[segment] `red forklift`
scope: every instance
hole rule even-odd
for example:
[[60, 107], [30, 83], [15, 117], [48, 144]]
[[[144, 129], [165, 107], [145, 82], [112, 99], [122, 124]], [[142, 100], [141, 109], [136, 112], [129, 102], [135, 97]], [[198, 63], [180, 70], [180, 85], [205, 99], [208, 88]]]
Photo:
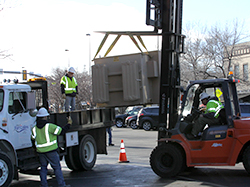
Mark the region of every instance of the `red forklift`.
[[[180, 69], [179, 58], [180, 54], [184, 52], [184, 37], [181, 33], [182, 27], [182, 10], [183, 0], [147, 0], [147, 24], [154, 26], [155, 30], [162, 29], [161, 77], [160, 87], [158, 145], [155, 147], [150, 156], [150, 164], [153, 171], [162, 178], [172, 177], [178, 175], [188, 167], [203, 166], [233, 166], [242, 161], [247, 172], [250, 173], [250, 118], [242, 118], [237, 93], [236, 84], [238, 81], [231, 76], [227, 78], [191, 81], [185, 90], [180, 85]], [[216, 96], [224, 106], [224, 108], [221, 113], [221, 120], [217, 125], [205, 127], [197, 139], [188, 139], [186, 135], [190, 132], [195, 120], [200, 115], [199, 105], [201, 104], [199, 96], [204, 92], [208, 93], [211, 97]], [[152, 20], [150, 14], [153, 10], [155, 11], [154, 20]], [[182, 100], [180, 105], [180, 96], [182, 92]]]

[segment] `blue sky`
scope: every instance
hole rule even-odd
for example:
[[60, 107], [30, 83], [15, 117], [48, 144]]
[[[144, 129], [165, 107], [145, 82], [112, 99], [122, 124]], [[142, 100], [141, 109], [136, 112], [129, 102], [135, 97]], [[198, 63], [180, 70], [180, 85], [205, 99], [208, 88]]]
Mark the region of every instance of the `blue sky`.
[[[56, 67], [67, 68], [69, 64], [75, 67], [78, 71], [89, 70], [89, 43], [90, 47], [91, 58], [93, 58], [104, 35], [94, 33], [94, 31], [132, 31], [153, 30], [153, 27], [145, 25], [146, 0], [71, 0], [12, 0], [11, 8], [7, 8], [0, 12], [0, 20], [1, 24], [0, 35], [0, 49], [9, 49], [13, 55], [11, 60], [0, 60], [1, 66], [4, 70], [14, 70], [21, 71], [23, 66], [27, 71], [49, 76], [51, 69]], [[249, 13], [250, 1], [244, 0], [232, 1], [234, 0], [184, 0], [183, 11], [183, 28], [187, 22], [199, 22], [205, 25], [210, 25], [217, 24], [222, 25], [227, 21], [232, 21], [237, 18], [240, 21], [245, 21], [246, 30], [250, 31], [250, 20]], [[138, 53], [139, 51], [133, 44], [128, 37], [122, 36], [110, 54], [115, 55], [127, 53]], [[149, 50], [157, 50], [157, 41], [156, 37], [144, 37], [143, 39]], [[112, 42], [114, 37], [110, 36], [100, 55], [103, 56], [107, 49]], [[86, 36], [87, 32], [91, 34], [91, 37]], [[68, 49], [67, 53], [64, 49]]]
[[250, 15], [249, 13], [250, 1], [246, 0], [211, 0], [207, 1], [203, 0], [184, 0], [183, 13], [183, 20], [184, 22], [196, 20], [207, 24], [216, 24], [214, 23], [222, 24], [226, 21], [231, 21], [236, 18], [240, 21], [245, 19], [246, 27], [250, 29]]

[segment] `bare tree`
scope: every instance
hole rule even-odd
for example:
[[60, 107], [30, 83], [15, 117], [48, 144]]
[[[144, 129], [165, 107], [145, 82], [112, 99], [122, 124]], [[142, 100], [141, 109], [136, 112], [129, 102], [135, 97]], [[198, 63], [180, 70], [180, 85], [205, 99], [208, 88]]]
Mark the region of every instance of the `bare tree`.
[[[184, 31], [184, 33], [187, 37], [185, 43], [185, 54], [182, 56], [181, 61], [182, 74], [181, 75], [182, 82], [185, 83], [191, 80], [227, 77], [229, 71], [232, 66], [232, 59], [234, 52], [235, 46], [250, 36], [245, 35], [244, 29], [244, 23], [240, 23], [236, 20], [232, 22], [229, 22], [233, 24], [226, 23], [225, 26], [221, 27], [217, 25], [212, 26], [210, 30], [207, 30], [206, 27], [198, 23], [189, 24]], [[235, 63], [237, 58], [234, 58]]]
[[213, 64], [215, 70], [219, 73], [218, 76], [221, 77], [227, 77], [228, 73], [230, 70], [232, 66], [232, 59], [234, 52], [235, 46], [249, 37], [245, 34], [244, 29], [244, 22], [240, 24], [238, 20], [234, 20], [234, 21], [229, 23], [225, 23], [224, 27], [223, 28], [217, 25], [211, 27], [210, 31], [209, 31], [207, 39], [206, 38], [207, 45], [206, 49], [208, 54], [208, 58], [210, 59]]
[[[52, 75], [47, 78], [48, 82], [48, 93], [49, 97], [50, 105], [52, 105], [55, 112], [58, 112], [63, 111], [64, 101], [62, 98], [60, 82], [62, 77], [66, 74], [67, 70], [65, 69], [56, 68], [52, 70]], [[74, 75], [77, 80], [78, 86], [78, 97], [76, 100], [76, 108], [77, 110], [81, 109], [87, 105], [85, 104], [92, 106], [92, 87], [91, 76], [90, 76], [85, 72], [80, 73], [76, 71]]]
[[81, 72], [83, 73], [77, 73], [75, 76], [77, 80], [78, 86], [78, 92], [79, 92], [76, 104], [77, 108], [80, 109], [87, 106], [86, 105], [90, 106], [89, 107], [93, 106], [92, 93], [92, 79], [90, 75], [85, 72]]
[[17, 6], [18, 2], [17, 0], [0, 0], [0, 12], [8, 8], [13, 8]]
[[52, 75], [48, 77], [47, 76], [48, 86], [48, 91], [49, 103], [51, 107], [52, 107], [55, 112], [59, 112], [63, 110], [64, 100], [62, 99], [61, 92], [60, 83], [61, 77], [65, 75], [66, 72], [67, 71], [59, 68], [56, 68], [52, 70]]
[[182, 82], [185, 84], [190, 80], [206, 79], [208, 77], [207, 73], [210, 69], [211, 68], [211, 64], [208, 59], [207, 57], [206, 48], [206, 43], [207, 31], [206, 27], [201, 24], [198, 22], [196, 23], [189, 23], [187, 24], [185, 29], [184, 30], [184, 34], [186, 35], [185, 46], [185, 53], [181, 58], [181, 74]]
[[8, 50], [0, 50], [0, 59], [10, 58], [12, 56], [14, 56], [8, 52], [10, 51]]

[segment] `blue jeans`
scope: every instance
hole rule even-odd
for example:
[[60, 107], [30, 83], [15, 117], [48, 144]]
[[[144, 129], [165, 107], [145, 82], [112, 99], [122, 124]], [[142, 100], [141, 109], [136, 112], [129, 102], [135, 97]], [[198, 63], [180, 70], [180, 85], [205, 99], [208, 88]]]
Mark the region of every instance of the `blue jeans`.
[[109, 136], [109, 142], [108, 140], [109, 144], [112, 144], [112, 138], [111, 127], [107, 127], [109, 128], [106, 128], [106, 130]]
[[60, 161], [59, 156], [56, 150], [51, 152], [45, 153], [39, 153], [39, 158], [41, 166], [40, 174], [41, 184], [42, 187], [48, 187], [47, 178], [47, 168], [49, 162], [50, 164], [53, 169], [56, 176], [57, 181], [58, 185], [58, 187], [64, 187], [65, 185], [65, 183], [61, 169]]
[[74, 111], [75, 109], [75, 97], [67, 96], [66, 95], [65, 107], [65, 111], [68, 112], [69, 110], [69, 106], [71, 106], [71, 111]]

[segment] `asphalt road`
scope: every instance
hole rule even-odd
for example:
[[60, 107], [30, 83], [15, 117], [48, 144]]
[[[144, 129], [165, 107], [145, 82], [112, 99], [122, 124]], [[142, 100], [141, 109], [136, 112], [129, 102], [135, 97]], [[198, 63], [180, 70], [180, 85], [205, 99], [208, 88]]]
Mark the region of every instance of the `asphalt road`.
[[[107, 147], [108, 151], [108, 155], [98, 155], [96, 164], [91, 171], [79, 172], [74, 172], [70, 171], [62, 160], [62, 168], [66, 183], [71, 185], [73, 187], [84, 187], [82, 186], [91, 187], [97, 186], [110, 187], [118, 187], [122, 186], [137, 187], [145, 186], [146, 187], [159, 187], [163, 186], [184, 187], [194, 187], [198, 186], [207, 187], [243, 187], [250, 186], [250, 177], [244, 169], [241, 163], [233, 167], [196, 167], [188, 171], [183, 173], [177, 177], [169, 179], [162, 179], [155, 174], [150, 167], [149, 160], [150, 153], [157, 144], [156, 140], [157, 138], [157, 131], [133, 130], [129, 128], [119, 128], [113, 127], [112, 133], [113, 135], [113, 143], [116, 145], [112, 147], [111, 146]], [[39, 174], [40, 173], [36, 172], [32, 174], [20, 174], [20, 180], [12, 182], [11, 187], [34, 187], [40, 185]], [[120, 149], [121, 139], [124, 140], [126, 155], [129, 163], [118, 163]], [[48, 175], [48, 182], [50, 186], [56, 186], [56, 180], [54, 175]], [[48, 171], [52, 174], [52, 170]]]

